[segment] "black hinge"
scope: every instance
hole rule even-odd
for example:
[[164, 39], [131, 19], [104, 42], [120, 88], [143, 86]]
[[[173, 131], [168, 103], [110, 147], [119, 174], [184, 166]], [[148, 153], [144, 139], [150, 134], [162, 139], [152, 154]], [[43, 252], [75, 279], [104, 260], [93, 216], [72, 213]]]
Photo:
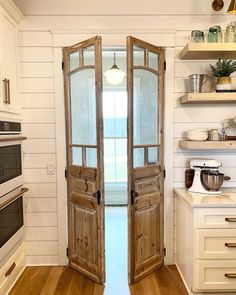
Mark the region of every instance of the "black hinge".
[[65, 169], [65, 178], [67, 178], [67, 169]]
[[64, 70], [64, 61], [62, 61], [62, 70]]
[[166, 61], [164, 61], [164, 70], [166, 70]]
[[166, 255], [166, 248], [164, 246], [163, 253], [165, 257]]
[[164, 168], [163, 173], [163, 177], [166, 178], [166, 170]]
[[67, 246], [66, 251], [66, 256], [69, 257], [69, 248]]

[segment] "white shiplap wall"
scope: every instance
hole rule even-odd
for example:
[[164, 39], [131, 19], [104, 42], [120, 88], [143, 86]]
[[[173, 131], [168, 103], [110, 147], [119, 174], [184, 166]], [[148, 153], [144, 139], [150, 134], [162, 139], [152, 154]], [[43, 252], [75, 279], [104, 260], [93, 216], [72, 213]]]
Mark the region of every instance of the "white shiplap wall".
[[[29, 16], [21, 23], [19, 36], [21, 97], [23, 106], [23, 131], [29, 137], [24, 146], [24, 159], [26, 184], [30, 189], [26, 199], [27, 251], [28, 263], [37, 264], [59, 263], [58, 222], [60, 218], [57, 214], [58, 193], [56, 187], [56, 175], [47, 175], [46, 167], [47, 163], [55, 163], [58, 137], [56, 139], [55, 126], [55, 106], [58, 102], [57, 91], [53, 79], [62, 74], [54, 70], [59, 67], [53, 63], [55, 52], [60, 47], [73, 41], [73, 30], [80, 30], [82, 38], [83, 28], [85, 36], [99, 34], [99, 29], [110, 28], [109, 33], [114, 29], [114, 33], [111, 43], [118, 39], [120, 33], [130, 34], [130, 30], [144, 29], [153, 33], [153, 29], [163, 29], [176, 30], [175, 47], [175, 61], [170, 67], [174, 72], [175, 87], [172, 94], [173, 106], [165, 112], [169, 114], [173, 112], [174, 116], [173, 126], [174, 130], [174, 160], [173, 164], [174, 174], [174, 183], [169, 183], [170, 187], [175, 186], [184, 186], [184, 171], [187, 166], [187, 161], [193, 157], [212, 157], [224, 163], [222, 171], [231, 176], [232, 180], [227, 185], [236, 186], [236, 152], [187, 152], [179, 149], [178, 143], [186, 130], [199, 127], [220, 127], [222, 120], [236, 116], [236, 110], [234, 105], [188, 106], [181, 106], [178, 98], [188, 90], [188, 75], [192, 73], [202, 73], [207, 71], [209, 67], [209, 61], [181, 61], [178, 56], [180, 51], [189, 39], [191, 30], [198, 28], [206, 30], [210, 26], [219, 23], [224, 27], [231, 19], [223, 15], [219, 16], [174, 16], [165, 16], [128, 16], [79, 17], [57, 16], [51, 17]], [[171, 220], [173, 214], [172, 210], [173, 204], [170, 203], [166, 208], [166, 216]], [[62, 44], [57, 39], [61, 34], [67, 35]], [[173, 240], [172, 231], [168, 231], [166, 235], [169, 240]], [[50, 30], [59, 30], [53, 39]], [[143, 33], [143, 39], [149, 41], [149, 34]], [[163, 39], [166, 35], [163, 30]], [[60, 119], [65, 120], [62, 114]], [[167, 170], [167, 174], [172, 172]]]
[[25, 141], [23, 146], [24, 158], [23, 157], [25, 184], [29, 189], [25, 197], [26, 248], [28, 264], [36, 264], [40, 263], [49, 264], [58, 264], [58, 227], [57, 202], [56, 179], [56, 170], [50, 176], [47, 172], [47, 165], [51, 164], [56, 168], [56, 152], [54, 86], [53, 58], [52, 38], [50, 32], [39, 32], [35, 34], [26, 32], [19, 35], [20, 86], [20, 93], [22, 105], [22, 117], [23, 123], [22, 130], [23, 134], [27, 136], [27, 141]]

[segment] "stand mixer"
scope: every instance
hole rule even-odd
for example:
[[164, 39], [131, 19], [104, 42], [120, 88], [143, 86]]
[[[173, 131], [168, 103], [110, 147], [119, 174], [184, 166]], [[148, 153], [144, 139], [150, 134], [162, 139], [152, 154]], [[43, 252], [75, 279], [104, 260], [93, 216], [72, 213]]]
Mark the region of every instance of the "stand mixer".
[[218, 195], [223, 193], [219, 190], [224, 180], [224, 174], [220, 173], [219, 174], [219, 169], [222, 165], [222, 164], [212, 159], [192, 159], [190, 162], [190, 167], [195, 170], [194, 171], [194, 176], [192, 186], [187, 191], [205, 194]]

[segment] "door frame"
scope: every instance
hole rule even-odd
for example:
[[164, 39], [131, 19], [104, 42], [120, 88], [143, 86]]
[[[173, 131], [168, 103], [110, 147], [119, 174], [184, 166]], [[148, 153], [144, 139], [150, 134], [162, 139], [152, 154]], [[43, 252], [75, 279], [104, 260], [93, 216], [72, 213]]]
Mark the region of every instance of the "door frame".
[[126, 36], [130, 35], [165, 48], [166, 72], [165, 70], [164, 105], [164, 164], [166, 171], [166, 177], [164, 183], [164, 222], [165, 226], [164, 235], [164, 240], [166, 251], [165, 264], [174, 264], [173, 206], [173, 158], [174, 132], [173, 128], [174, 118], [174, 73], [175, 51], [175, 31], [165, 30], [118, 30], [102, 30], [69, 30], [65, 31], [61, 30], [52, 31], [54, 60], [55, 110], [56, 136], [57, 189], [58, 211], [58, 265], [67, 265], [67, 260], [66, 251], [68, 238], [67, 233], [67, 189], [65, 177], [66, 158], [65, 147], [66, 149], [65, 131], [64, 112], [64, 90], [62, 64], [62, 48], [79, 42], [98, 33], [102, 38], [104, 48], [113, 48], [125, 47], [126, 43]]

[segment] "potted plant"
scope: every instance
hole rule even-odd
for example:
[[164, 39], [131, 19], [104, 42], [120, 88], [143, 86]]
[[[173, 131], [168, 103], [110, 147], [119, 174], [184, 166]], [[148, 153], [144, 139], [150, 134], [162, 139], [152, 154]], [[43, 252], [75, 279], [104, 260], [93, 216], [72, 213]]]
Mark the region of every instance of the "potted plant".
[[234, 72], [236, 71], [236, 61], [230, 60], [223, 60], [219, 59], [216, 63], [215, 66], [211, 65], [210, 65], [212, 72], [213, 76], [217, 77], [216, 91], [217, 90], [230, 90], [232, 86], [231, 83], [231, 79], [230, 75]]

